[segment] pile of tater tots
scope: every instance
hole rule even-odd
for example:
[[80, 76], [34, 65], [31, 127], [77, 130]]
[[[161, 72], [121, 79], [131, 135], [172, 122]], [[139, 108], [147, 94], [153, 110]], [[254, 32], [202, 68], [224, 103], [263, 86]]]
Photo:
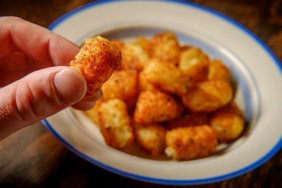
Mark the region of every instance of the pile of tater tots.
[[161, 32], [149, 37], [140, 36], [129, 42], [125, 42], [121, 40], [112, 40], [119, 48], [122, 54], [122, 67], [114, 72], [110, 78], [102, 87], [103, 97], [97, 101], [94, 107], [84, 113], [98, 125], [107, 145], [119, 150], [123, 150], [134, 145], [139, 147], [152, 157], [164, 156], [168, 159], [179, 160], [190, 160], [202, 158], [215, 154], [220, 144], [229, 144], [240, 137], [245, 128], [244, 115], [234, 101], [234, 85], [228, 67], [219, 59], [212, 59], [200, 48], [186, 44], [181, 44], [175, 33], [169, 32]]

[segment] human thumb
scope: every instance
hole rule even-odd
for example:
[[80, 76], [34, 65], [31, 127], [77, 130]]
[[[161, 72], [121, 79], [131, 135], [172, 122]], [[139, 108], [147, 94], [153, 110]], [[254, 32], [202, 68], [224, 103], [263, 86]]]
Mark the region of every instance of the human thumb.
[[19, 129], [34, 123], [63, 109], [79, 101], [85, 96], [87, 88], [86, 81], [78, 71], [68, 67], [59, 66], [39, 70], [34, 72], [19, 80], [5, 87], [0, 89], [0, 140]]

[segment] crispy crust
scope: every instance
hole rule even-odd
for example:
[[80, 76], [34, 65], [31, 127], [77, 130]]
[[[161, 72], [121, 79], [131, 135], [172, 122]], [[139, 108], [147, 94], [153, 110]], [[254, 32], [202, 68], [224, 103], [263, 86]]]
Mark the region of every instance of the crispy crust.
[[121, 53], [119, 49], [115, 44], [108, 40], [100, 36], [96, 36], [85, 40], [79, 52], [70, 63], [70, 67], [71, 67], [79, 71], [83, 75], [86, 80], [87, 84], [87, 89], [86, 98], [92, 98], [101, 87], [105, 81], [107, 81], [115, 70], [121, 66], [121, 62], [122, 58]]
[[166, 138], [165, 136], [167, 146], [165, 150], [166, 155], [171, 158], [175, 160], [191, 160], [201, 158], [212, 155], [216, 152], [216, 148], [218, 143], [216, 136], [213, 130], [210, 126], [206, 125], [202, 125], [200, 126], [182, 127], [173, 129], [166, 132]]

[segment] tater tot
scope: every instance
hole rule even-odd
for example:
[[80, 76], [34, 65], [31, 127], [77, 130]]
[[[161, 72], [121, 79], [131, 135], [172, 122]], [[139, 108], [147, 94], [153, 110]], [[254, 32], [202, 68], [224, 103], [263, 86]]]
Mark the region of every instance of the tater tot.
[[90, 109], [86, 111], [83, 112], [88, 116], [88, 118], [92, 120], [92, 121], [98, 125], [100, 124], [99, 119], [99, 109], [102, 103], [106, 101], [104, 99], [100, 99], [96, 101], [94, 106]]
[[199, 48], [191, 47], [193, 48], [189, 48], [181, 52], [180, 57], [179, 65], [179, 69], [183, 71], [188, 77], [189, 75], [190, 80], [196, 82], [200, 81], [204, 81], [207, 79], [209, 68], [209, 59], [207, 55], [200, 49]]
[[195, 126], [209, 124], [209, 119], [208, 114], [202, 113], [190, 113], [183, 116], [181, 117], [167, 122], [166, 127], [167, 129], [171, 129], [181, 127]]
[[244, 129], [244, 119], [242, 113], [234, 102], [232, 102], [220, 109], [212, 113], [211, 117], [210, 122], [211, 127], [214, 129], [218, 139], [221, 143], [226, 143], [231, 142], [238, 138], [242, 133]]
[[209, 66], [208, 80], [217, 80], [219, 79], [224, 80], [228, 82], [230, 82], [231, 78], [230, 72], [228, 68], [226, 66], [222, 61], [218, 59], [213, 59], [215, 60], [211, 60]]
[[120, 50], [121, 52], [122, 48], [126, 45], [125, 44], [122, 40], [114, 39], [110, 41], [117, 46]]
[[157, 60], [153, 59], [148, 62], [143, 71], [143, 75], [148, 82], [151, 83], [162, 90], [171, 93], [179, 95], [186, 93], [191, 84], [188, 77], [184, 77], [186, 76], [175, 66], [171, 64], [161, 62]]
[[151, 53], [152, 46], [150, 40], [142, 36], [138, 36], [140, 37], [136, 37], [135, 41], [133, 42], [139, 45], [146, 51], [149, 56]]
[[148, 60], [149, 59], [149, 55], [145, 50], [144, 48], [137, 43], [126, 43], [123, 47], [121, 51], [122, 53], [122, 68], [125, 69], [134, 69], [139, 71], [142, 70], [145, 64]]
[[148, 124], [144, 125], [141, 125], [135, 126], [135, 130], [134, 128], [135, 133], [135, 137], [138, 145], [146, 151], [151, 155], [153, 156], [157, 156], [161, 154], [163, 154], [165, 146], [165, 133], [166, 131], [164, 127], [160, 125], [156, 124]]
[[145, 76], [144, 71], [141, 71], [139, 74], [139, 91], [143, 91], [147, 90], [152, 91], [157, 89], [159, 88], [155, 85], [151, 83], [147, 80]]
[[106, 99], [118, 98], [124, 101], [127, 105], [130, 108], [134, 106], [137, 98], [139, 86], [138, 85], [138, 79], [139, 79], [137, 70], [131, 69], [129, 70], [123, 70], [115, 71], [110, 78], [106, 81], [102, 87], [103, 94], [103, 98]]
[[90, 98], [94, 97], [105, 81], [109, 79], [109, 78], [116, 69], [120, 67], [122, 58], [121, 53], [119, 49], [115, 44], [108, 40], [100, 36], [96, 36], [85, 40], [83, 45], [78, 53], [70, 63], [70, 67], [71, 67], [79, 71], [84, 77], [87, 83], [87, 89], [86, 98]]
[[151, 57], [159, 60], [163, 62], [166, 62], [171, 64], [176, 65], [178, 64], [180, 52], [180, 48], [177, 36], [173, 33], [169, 32], [162, 32], [164, 33], [159, 33], [153, 36], [153, 37], [151, 40], [151, 44], [152, 48], [151, 53]]
[[230, 102], [232, 98], [232, 89], [229, 83], [223, 80], [213, 80], [215, 81], [210, 81], [200, 82], [195, 85], [184, 95], [182, 97], [183, 104], [192, 112], [210, 112], [216, 110]]
[[160, 91], [154, 90], [156, 91], [141, 91], [138, 97], [134, 113], [134, 118], [135, 122], [143, 124], [148, 123], [161, 122], [173, 119], [177, 117], [182, 113], [182, 109], [183, 109], [179, 102], [176, 101], [172, 96]]
[[105, 142], [110, 146], [117, 149], [122, 149], [131, 145], [134, 139], [134, 135], [133, 130], [130, 123], [130, 117], [127, 111], [127, 109], [126, 105], [122, 100], [118, 99], [109, 99], [108, 101], [104, 102], [100, 105], [98, 114], [99, 118], [100, 125], [100, 129], [105, 139]]
[[166, 131], [166, 147], [165, 152], [168, 157], [177, 160], [188, 160], [197, 159], [212, 155], [216, 152], [216, 148], [218, 144], [216, 136], [212, 128], [206, 125], [196, 126], [177, 128], [170, 130]]

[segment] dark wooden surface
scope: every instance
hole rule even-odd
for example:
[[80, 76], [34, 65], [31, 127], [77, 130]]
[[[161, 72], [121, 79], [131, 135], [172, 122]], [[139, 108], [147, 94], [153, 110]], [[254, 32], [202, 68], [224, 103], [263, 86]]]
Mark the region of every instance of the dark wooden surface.
[[[145, 187], [149, 188], [154, 187], [178, 187], [176, 186], [166, 186], [142, 182], [130, 179], [111, 173], [91, 164], [72, 153], [39, 123], [21, 130], [5, 139], [0, 142], [0, 187], [101, 187], [97, 185], [103, 185], [103, 187]], [[282, 61], [282, 0], [195, 0], [194, 2], [216, 10], [238, 21], [257, 35], [271, 48], [278, 58]], [[0, 0], [0, 16], [12, 15], [21, 17], [42, 26], [47, 27], [55, 20], [67, 12], [84, 4], [90, 2], [86, 0]], [[254, 170], [243, 175], [232, 179], [212, 184], [189, 186], [186, 187], [208, 188], [228, 187], [242, 187], [267, 188], [282, 187], [282, 150], [263, 165]]]

